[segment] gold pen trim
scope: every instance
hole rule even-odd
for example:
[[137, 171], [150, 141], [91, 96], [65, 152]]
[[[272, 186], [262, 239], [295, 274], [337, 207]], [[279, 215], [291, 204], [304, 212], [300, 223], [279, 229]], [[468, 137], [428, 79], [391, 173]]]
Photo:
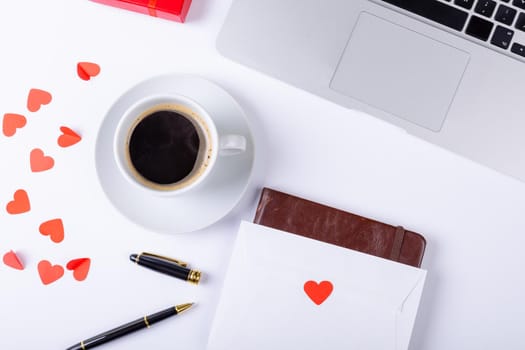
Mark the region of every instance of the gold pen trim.
[[81, 341], [80, 343], [82, 350], [86, 350], [84, 343], [84, 341]]
[[143, 318], [145, 323], [148, 329], [149, 327], [150, 329], [150, 324], [147, 318], [147, 316], [143, 316], [145, 317]]
[[143, 252], [139, 254], [137, 258], [137, 263], [141, 255], [146, 256], [154, 257], [169, 261], [173, 262], [181, 266], [186, 267], [188, 266], [188, 263], [184, 262], [180, 260], [171, 258], [169, 257], [163, 256], [156, 254], [144, 252]]
[[199, 284], [201, 277], [201, 272], [196, 270], [190, 270], [190, 273], [188, 274], [187, 281], [191, 283], [196, 285]]
[[184, 304], [178, 305], [174, 307], [176, 312], [179, 314], [187, 310], [192, 307], [194, 303], [186, 303]]

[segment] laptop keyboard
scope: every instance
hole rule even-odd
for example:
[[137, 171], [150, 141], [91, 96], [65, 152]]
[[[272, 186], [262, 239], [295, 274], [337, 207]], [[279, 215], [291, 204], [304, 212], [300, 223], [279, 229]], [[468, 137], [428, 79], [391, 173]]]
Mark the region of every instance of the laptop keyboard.
[[454, 32], [495, 50], [521, 60], [525, 60], [525, 0], [375, 0], [380, 3], [386, 3], [427, 19], [436, 24], [447, 27]]

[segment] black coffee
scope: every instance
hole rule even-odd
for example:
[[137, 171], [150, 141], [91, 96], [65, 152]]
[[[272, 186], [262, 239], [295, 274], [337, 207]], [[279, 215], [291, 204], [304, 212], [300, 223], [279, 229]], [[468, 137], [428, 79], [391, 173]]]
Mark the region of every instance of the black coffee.
[[154, 112], [141, 120], [136, 126], [131, 135], [129, 142], [129, 152], [131, 161], [136, 170], [146, 179], [158, 184], [173, 184], [183, 179], [190, 174], [196, 163], [200, 142], [196, 127], [184, 116], [175, 111], [164, 110]]

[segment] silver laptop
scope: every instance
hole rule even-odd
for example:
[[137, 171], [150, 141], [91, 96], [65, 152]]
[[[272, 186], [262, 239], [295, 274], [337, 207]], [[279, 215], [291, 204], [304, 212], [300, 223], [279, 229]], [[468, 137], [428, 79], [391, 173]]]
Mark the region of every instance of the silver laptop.
[[525, 0], [234, 0], [217, 42], [218, 50], [227, 57], [349, 108], [359, 109], [396, 125], [417, 136], [521, 180], [525, 182]]

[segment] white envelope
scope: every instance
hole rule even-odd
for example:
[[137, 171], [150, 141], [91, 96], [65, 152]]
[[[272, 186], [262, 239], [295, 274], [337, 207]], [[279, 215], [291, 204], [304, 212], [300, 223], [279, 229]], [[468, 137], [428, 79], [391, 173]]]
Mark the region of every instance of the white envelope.
[[[207, 350], [258, 349], [299, 349], [304, 350], [335, 349], [355, 349], [400, 350], [408, 347], [427, 271], [278, 230], [242, 221], [208, 342]], [[319, 306], [306, 294], [305, 284], [309, 281], [308, 293], [319, 296]], [[329, 295], [329, 287], [322, 289], [331, 283], [333, 288]]]

